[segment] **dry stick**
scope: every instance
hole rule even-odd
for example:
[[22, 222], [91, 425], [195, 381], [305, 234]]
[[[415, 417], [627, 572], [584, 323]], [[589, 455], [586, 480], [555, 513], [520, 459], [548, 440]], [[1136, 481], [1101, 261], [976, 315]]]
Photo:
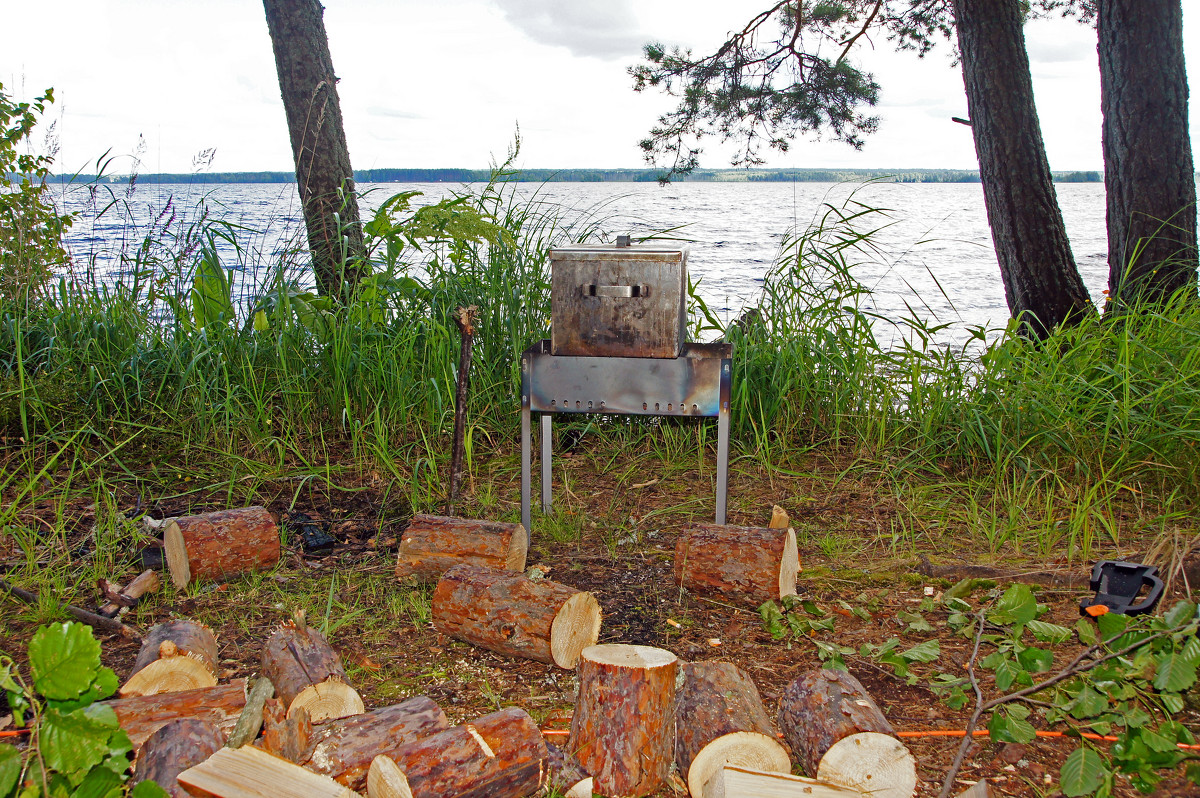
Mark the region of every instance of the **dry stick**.
[[227, 748], [238, 748], [256, 739], [263, 724], [263, 714], [266, 701], [274, 695], [274, 687], [270, 679], [261, 675], [254, 683], [248, 694], [246, 703], [226, 744]]
[[983, 609], [976, 617], [979, 624], [972, 656], [968, 663], [968, 674], [976, 693], [976, 708], [966, 727], [963, 740], [944, 782], [938, 798], [948, 798], [953, 787], [955, 778], [964, 760], [974, 736], [973, 732], [983, 714], [1005, 703], [1025, 698], [1050, 687], [1076, 675], [1090, 670], [1109, 660], [1123, 657], [1154, 640], [1184, 630], [1192, 625], [1192, 621], [1167, 630], [1163, 630], [1133, 643], [1119, 651], [1109, 653], [1085, 665], [1083, 662], [1126, 634], [1124, 630], [1088, 647], [1056, 674], [1021, 690], [984, 702], [974, 674], [974, 663], [984, 630]]
[[454, 320], [460, 331], [461, 337], [460, 360], [456, 396], [455, 417], [446, 514], [453, 517], [455, 504], [460, 489], [461, 471], [464, 448], [466, 406], [469, 388], [469, 375], [472, 357], [472, 348], [475, 331], [473, 323], [478, 313], [477, 305], [458, 309]]
[[[131, 628], [117, 620], [101, 616], [59, 600], [58, 606], [63, 610], [80, 621], [108, 632], [116, 633], [130, 640], [140, 641], [141, 637]], [[39, 598], [36, 593], [25, 590], [0, 579], [0, 590], [6, 590], [18, 599], [32, 605], [39, 605]]]

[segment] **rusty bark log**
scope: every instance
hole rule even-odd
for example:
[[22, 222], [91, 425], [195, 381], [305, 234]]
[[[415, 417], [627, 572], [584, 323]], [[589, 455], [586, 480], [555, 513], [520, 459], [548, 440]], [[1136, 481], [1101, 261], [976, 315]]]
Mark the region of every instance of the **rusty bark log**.
[[397, 578], [402, 579], [412, 576], [429, 581], [436, 581], [453, 566], [466, 563], [516, 572], [525, 570], [527, 540], [523, 527], [519, 524], [474, 520], [419, 514], [413, 518], [400, 543], [396, 569]]
[[173, 583], [180, 590], [193, 581], [204, 579], [221, 579], [272, 567], [280, 557], [280, 540], [275, 520], [265, 508], [255, 506], [181, 517], [169, 520], [164, 529], [165, 555]]
[[176, 780], [181, 772], [205, 760], [224, 745], [226, 736], [217, 724], [193, 718], [182, 718], [166, 724], [153, 733], [139, 750], [134, 763], [134, 774], [131, 783], [135, 785], [143, 781], [153, 781], [161, 787], [173, 798], [185, 798], [187, 794]]
[[262, 654], [262, 673], [270, 679], [289, 714], [301, 706], [306, 709], [314, 723], [362, 713], [365, 709], [361, 696], [346, 682], [346, 674], [339, 655], [318, 631], [310, 627], [300, 618], [299, 622], [289, 621], [276, 630], [268, 640]]
[[147, 633], [129, 676], [119, 692], [121, 697], [127, 697], [212, 687], [217, 684], [218, 659], [217, 641], [211, 630], [201, 623], [186, 619], [176, 619], [155, 625]]
[[213, 722], [227, 735], [233, 728], [246, 702], [246, 679], [238, 679], [224, 685], [184, 691], [145, 696], [137, 696], [106, 701], [100, 704], [112, 708], [117, 715], [121, 728], [125, 730], [136, 751], [159, 728], [177, 719], [188, 718]]
[[789, 528], [742, 527], [725, 525], [699, 524], [683, 530], [677, 540], [674, 562], [675, 582], [696, 593], [730, 596], [742, 599], [756, 606], [768, 600], [779, 601], [783, 595], [794, 595], [799, 562], [795, 533]]

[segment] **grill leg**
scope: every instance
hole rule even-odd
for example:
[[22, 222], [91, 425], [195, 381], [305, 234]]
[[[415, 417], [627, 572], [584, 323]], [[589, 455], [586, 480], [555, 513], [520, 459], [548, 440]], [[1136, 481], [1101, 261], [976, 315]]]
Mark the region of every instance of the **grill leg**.
[[726, 509], [728, 478], [729, 439], [730, 431], [730, 412], [728, 402], [722, 401], [719, 408], [718, 419], [718, 439], [716, 493], [716, 515], [715, 524], [722, 525], [726, 524]]
[[541, 493], [543, 514], [551, 512], [552, 494], [552, 414], [544, 412], [541, 416], [540, 438], [541, 442]]
[[523, 396], [521, 415], [521, 522], [525, 529], [528, 545], [531, 527], [531, 413], [528, 398]]

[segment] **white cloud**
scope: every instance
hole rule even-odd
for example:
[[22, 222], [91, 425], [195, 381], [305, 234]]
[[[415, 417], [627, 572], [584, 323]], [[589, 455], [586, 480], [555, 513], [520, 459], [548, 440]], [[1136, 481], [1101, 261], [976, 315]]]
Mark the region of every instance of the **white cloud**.
[[629, 0], [500, 0], [494, 0], [507, 20], [534, 41], [546, 45], [566, 47], [573, 55], [611, 59], [637, 57], [646, 38], [638, 29], [636, 16]]

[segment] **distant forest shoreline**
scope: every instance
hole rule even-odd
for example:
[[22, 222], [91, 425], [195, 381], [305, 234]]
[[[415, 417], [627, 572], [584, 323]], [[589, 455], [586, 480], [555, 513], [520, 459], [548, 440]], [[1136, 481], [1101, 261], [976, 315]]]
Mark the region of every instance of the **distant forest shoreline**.
[[[871, 180], [908, 183], [978, 183], [980, 179], [976, 170], [918, 169], [699, 169], [691, 174], [672, 178], [679, 182], [837, 182]], [[508, 179], [523, 182], [656, 182], [661, 172], [651, 169], [527, 169], [516, 173]], [[492, 174], [488, 169], [388, 169], [355, 170], [355, 180], [360, 183], [461, 183], [486, 182]], [[149, 173], [135, 175], [137, 183], [164, 184], [290, 183], [296, 182], [294, 172], [269, 171], [265, 172], [203, 172], [184, 174]], [[1103, 173], [1096, 171], [1066, 171], [1052, 173], [1056, 183], [1103, 182]], [[59, 179], [72, 179], [79, 182], [129, 183], [131, 175], [82, 175], [64, 176]]]

